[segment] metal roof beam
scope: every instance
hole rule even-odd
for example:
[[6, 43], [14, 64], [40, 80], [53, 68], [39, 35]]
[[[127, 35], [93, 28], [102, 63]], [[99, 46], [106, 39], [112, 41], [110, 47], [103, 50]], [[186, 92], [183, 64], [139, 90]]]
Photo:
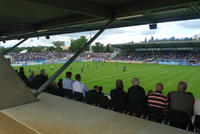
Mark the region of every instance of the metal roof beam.
[[77, 16], [72, 16], [69, 18], [61, 18], [53, 20], [51, 20], [47, 21], [32, 25], [28, 25], [25, 27], [18, 29], [20, 28], [12, 29], [12, 31], [5, 31], [2, 33], [0, 33], [0, 39], [1, 41], [1, 36], [5, 36], [11, 34], [11, 32], [14, 36], [14, 34], [19, 32], [24, 33], [26, 33], [22, 31], [26, 31], [28, 33], [36, 33], [40, 31], [49, 31], [50, 29], [53, 30], [56, 26], [56, 30], [57, 29], [65, 27], [74, 27], [79, 24], [81, 24], [88, 23], [92, 21], [96, 20], [98, 19], [90, 16], [81, 15]]
[[[128, 7], [122, 7], [124, 6], [114, 9], [114, 14], [116, 14], [116, 18], [123, 16], [130, 16], [131, 14], [140, 15], [145, 15], [142, 13], [152, 12], [150, 11], [156, 12], [156, 11], [160, 12], [160, 9], [168, 7], [176, 7], [177, 10], [179, 6], [181, 8], [182, 6], [196, 4], [194, 3], [199, 3], [200, 1], [200, 0], [155, 0], [151, 2], [147, 2], [142, 4], [138, 4], [132, 5]], [[171, 9], [166, 9], [169, 10]]]
[[114, 18], [112, 13], [110, 9], [107, 7], [102, 6], [85, 2], [84, 2], [80, 0], [72, 0], [68, 1], [64, 0], [60, 0], [59, 2], [56, 0], [26, 0], [29, 1], [33, 2], [47, 5], [61, 8], [68, 10], [72, 12], [79, 13], [77, 14], [82, 14], [92, 16], [104, 18], [108, 19], [112, 19]]
[[27, 38], [26, 38], [22, 40], [15, 45], [4, 52], [3, 51], [3, 55], [4, 55], [11, 51], [15, 48], [20, 45], [27, 40], [29, 39]]
[[73, 62], [84, 50], [92, 44], [92, 42], [94, 42], [106, 29], [113, 21], [114, 20], [111, 20], [108, 22], [100, 29], [99, 30], [91, 39], [76, 52], [64, 65], [60, 68], [59, 69], [55, 74], [50, 77], [50, 79], [45, 82], [34, 94], [35, 98], [36, 97], [42, 93], [40, 92], [43, 92], [52, 82], [53, 81]]
[[70, 27], [74, 25], [88, 23], [92, 21], [99, 20], [99, 19], [94, 17], [83, 15], [75, 15], [77, 16], [72, 16], [69, 18], [63, 18], [47, 21], [36, 24], [36, 29], [45, 29], [57, 27], [60, 26], [58, 27], [68, 26]]

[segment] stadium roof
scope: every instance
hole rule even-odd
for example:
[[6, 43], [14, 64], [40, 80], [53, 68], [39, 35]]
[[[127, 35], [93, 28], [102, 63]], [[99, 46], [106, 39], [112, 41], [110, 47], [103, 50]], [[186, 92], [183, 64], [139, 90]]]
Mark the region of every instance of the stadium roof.
[[109, 28], [114, 28], [118, 27], [131, 26], [146, 24], [165, 22], [200, 18], [200, 0], [0, 0], [0, 41], [15, 39], [19, 39], [29, 37], [35, 37], [39, 36], [52, 35], [85, 31], [96, 30], [103, 26], [107, 21], [111, 19], [115, 19], [115, 21], [111, 24]]
[[200, 48], [200, 40], [191, 40], [189, 41], [169, 41], [153, 42], [147, 42], [135, 43], [131, 42], [133, 43], [116, 44], [112, 44], [112, 47], [122, 49], [128, 49], [143, 48]]

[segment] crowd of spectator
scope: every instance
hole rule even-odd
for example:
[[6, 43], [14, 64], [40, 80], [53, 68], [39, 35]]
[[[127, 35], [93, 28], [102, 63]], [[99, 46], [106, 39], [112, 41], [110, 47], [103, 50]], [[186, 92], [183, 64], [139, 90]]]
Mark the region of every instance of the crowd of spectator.
[[22, 61], [26, 61], [26, 60], [30, 61], [39, 60], [44, 60], [57, 59], [66, 57], [68, 55], [65, 53], [10, 53], [11, 57], [12, 55], [13, 60]]
[[[33, 61], [42, 60], [63, 59], [70, 59], [68, 58], [72, 57], [73, 53], [10, 53], [10, 54], [14, 61]], [[108, 59], [112, 57], [112, 53], [84, 53], [80, 55], [79, 58], [86, 59], [95, 58]]]
[[[149, 60], [154, 61], [171, 61], [186, 62], [195, 61], [195, 63], [200, 63], [200, 51], [185, 50], [173, 51], [138, 51], [130, 50], [127, 50], [123, 51], [116, 56], [112, 56], [114, 55], [111, 53], [84, 53], [80, 55], [77, 59], [78, 60], [83, 59], [81, 60], [94, 59], [114, 60], [119, 60], [138, 61], [143, 61], [145, 62]], [[48, 60], [64, 60], [68, 59], [73, 56], [73, 53], [55, 53], [51, 52], [53, 53], [10, 53], [11, 56], [13, 61], [15, 62], [24, 61], [29, 61]]]
[[200, 61], [200, 51], [134, 51], [130, 50], [128, 51], [124, 51], [117, 56], [116, 59], [119, 60], [126, 60], [143, 61], [148, 59], [155, 60], [181, 60], [179, 61], [195, 60]]
[[112, 58], [112, 53], [84, 53], [86, 54], [81, 54], [80, 57], [84, 57], [95, 58], [99, 58], [107, 60], [111, 58]]
[[[178, 82], [177, 91], [172, 91], [166, 96], [161, 92], [165, 89], [163, 83], [157, 83], [155, 87], [155, 91], [150, 90], [146, 95], [144, 88], [140, 86], [140, 82], [139, 78], [133, 78], [132, 82], [132, 86], [128, 90], [128, 92], [125, 92], [123, 82], [122, 80], [116, 80], [116, 87], [110, 91], [110, 96], [106, 95], [101, 91], [103, 91], [103, 87], [95, 85], [93, 89], [89, 90], [86, 85], [81, 82], [81, 75], [76, 73], [75, 78], [75, 82], [72, 78], [72, 72], [66, 72], [66, 77], [63, 81], [61, 78], [57, 84], [53, 83], [49, 85], [45, 91], [46, 92], [68, 98], [87, 103], [93, 105], [97, 105], [104, 108], [111, 109], [115, 111], [131, 115], [131, 116], [140, 117], [159, 123], [168, 124], [172, 126], [184, 129], [193, 130], [199, 131], [200, 125], [200, 99], [195, 102], [195, 100], [192, 93], [187, 92], [187, 83], [183, 81]], [[40, 74], [34, 76], [34, 72], [30, 72], [30, 76], [27, 78], [24, 73], [24, 69], [25, 68], [21, 67], [18, 73], [16, 69], [16, 71], [22, 80], [31, 88], [36, 90], [43, 84], [48, 80], [48, 75], [46, 74], [44, 69], [40, 69]]]

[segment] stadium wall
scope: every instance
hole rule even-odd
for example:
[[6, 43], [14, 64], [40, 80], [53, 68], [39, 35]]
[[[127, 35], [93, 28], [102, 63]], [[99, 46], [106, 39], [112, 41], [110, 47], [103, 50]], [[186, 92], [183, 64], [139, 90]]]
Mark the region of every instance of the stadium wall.
[[[192, 64], [185, 62], [179, 62], [171, 61], [167, 62], [163, 61], [154, 61], [150, 62], [142, 61], [136, 61], [120, 60], [111, 60], [95, 59], [86, 60], [82, 59], [80, 59], [73, 62], [75, 62], [101, 62], [106, 61], [104, 62], [117, 63], [115, 62], [122, 63], [128, 63], [149, 64], [154, 64], [169, 65], [183, 65], [196, 66], [200, 66], [200, 63]], [[52, 61], [45, 60], [40, 62], [36, 61], [20, 61], [16, 62], [13, 64], [10, 65], [13, 66], [22, 66], [35, 65], [50, 64], [54, 64], [65, 63], [68, 61], [66, 60], [57, 60], [52, 62]]]
[[185, 65], [196, 66], [200, 66], [200, 63], [195, 64], [191, 64], [184, 62], [169, 62], [155, 61], [150, 62], [140, 61], [130, 61], [124, 60], [126, 61], [118, 60], [109, 60], [111, 61], [107, 60], [104, 62], [109, 62], [116, 63], [114, 62], [123, 63], [131, 63], [146, 64], [154, 64], [169, 65]]

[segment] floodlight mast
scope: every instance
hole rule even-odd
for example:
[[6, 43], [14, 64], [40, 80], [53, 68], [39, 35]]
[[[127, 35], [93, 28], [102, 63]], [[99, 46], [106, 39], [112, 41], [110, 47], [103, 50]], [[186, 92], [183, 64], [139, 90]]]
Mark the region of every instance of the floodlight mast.
[[18, 43], [12, 47], [7, 50], [3, 52], [3, 56], [4, 55], [11, 51], [18, 46], [30, 38], [25, 38]]
[[101, 35], [108, 26], [112, 23], [114, 19], [113, 19], [109, 21], [93, 36], [82, 48], [81, 48], [63, 65], [56, 73], [49, 78], [49, 80], [48, 80], [37, 90], [36, 91], [34, 94], [35, 98], [36, 97], [42, 93], [51, 83], [52, 82], [68, 67], [85, 49], [97, 38], [100, 36], [98, 35]]

